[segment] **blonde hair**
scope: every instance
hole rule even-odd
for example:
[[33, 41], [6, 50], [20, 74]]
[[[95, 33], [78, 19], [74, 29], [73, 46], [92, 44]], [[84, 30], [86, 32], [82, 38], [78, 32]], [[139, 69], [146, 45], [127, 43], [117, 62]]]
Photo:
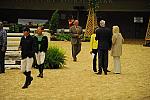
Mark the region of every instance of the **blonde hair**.
[[113, 32], [112, 30], [113, 34], [116, 33], [120, 33], [120, 30], [118, 26], [113, 26], [113, 30], [112, 28]]

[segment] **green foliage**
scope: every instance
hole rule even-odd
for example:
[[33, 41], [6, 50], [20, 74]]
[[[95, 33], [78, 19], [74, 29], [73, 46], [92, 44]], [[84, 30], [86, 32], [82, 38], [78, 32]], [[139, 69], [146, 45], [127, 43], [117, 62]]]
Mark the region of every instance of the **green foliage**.
[[91, 37], [89, 36], [84, 36], [83, 41], [85, 42], [89, 42]]
[[22, 24], [11, 24], [9, 27], [9, 31], [7, 32], [14, 32], [19, 33], [17, 32], [22, 32], [22, 26], [23, 28]]
[[62, 67], [65, 63], [66, 57], [64, 51], [59, 48], [56, 46], [49, 46], [49, 48], [47, 52], [46, 53], [45, 64], [45, 68], [52, 69], [56, 69]]
[[71, 35], [70, 34], [66, 34], [62, 33], [57, 35], [56, 34], [56, 39], [62, 41], [67, 41], [65, 40], [70, 41], [71, 39]]
[[55, 33], [57, 31], [59, 23], [59, 14], [57, 9], [53, 14], [49, 23], [49, 30], [52, 30], [52, 33]]
[[7, 32], [15, 32], [15, 28], [14, 24], [11, 24], [9, 27], [9, 31]]
[[19, 32], [19, 25], [17, 24], [16, 23], [14, 29], [15, 27], [15, 31], [16, 33]]
[[88, 3], [90, 7], [94, 8], [95, 9], [97, 1], [98, 0], [88, 0], [89, 3]]
[[49, 27], [49, 22], [47, 22], [43, 25], [44, 27], [44, 28], [48, 29]]
[[38, 26], [44, 26], [44, 24], [40, 24], [42, 23], [38, 24]]

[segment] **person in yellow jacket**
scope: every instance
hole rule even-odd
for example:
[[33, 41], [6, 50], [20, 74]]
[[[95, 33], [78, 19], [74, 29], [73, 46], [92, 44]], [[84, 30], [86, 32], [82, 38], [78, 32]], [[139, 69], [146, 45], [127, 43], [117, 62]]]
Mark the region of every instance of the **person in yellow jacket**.
[[96, 35], [94, 31], [94, 34], [91, 35], [90, 44], [90, 54], [92, 55], [93, 59], [93, 71], [96, 72], [97, 72], [96, 63], [98, 50], [98, 42], [99, 41], [95, 40]]

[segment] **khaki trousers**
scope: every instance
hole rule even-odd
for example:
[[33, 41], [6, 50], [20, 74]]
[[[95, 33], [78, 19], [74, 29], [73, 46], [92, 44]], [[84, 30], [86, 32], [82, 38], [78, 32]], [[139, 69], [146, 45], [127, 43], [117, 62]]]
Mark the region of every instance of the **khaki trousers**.
[[32, 66], [33, 62], [33, 57], [31, 58], [27, 57], [27, 58], [21, 60], [21, 71], [24, 72], [26, 71], [27, 72], [31, 71]]

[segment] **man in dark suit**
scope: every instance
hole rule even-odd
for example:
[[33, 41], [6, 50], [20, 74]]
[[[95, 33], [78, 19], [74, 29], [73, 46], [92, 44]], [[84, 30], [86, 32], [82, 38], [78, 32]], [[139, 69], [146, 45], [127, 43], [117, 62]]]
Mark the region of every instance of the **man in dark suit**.
[[112, 49], [111, 48], [112, 42], [112, 33], [110, 29], [106, 27], [105, 26], [105, 22], [106, 21], [102, 20], [100, 22], [100, 29], [99, 27], [96, 31], [96, 40], [98, 40], [98, 62], [99, 70], [98, 74], [101, 75], [102, 73], [102, 68], [103, 70], [105, 75], [107, 75], [108, 69], [107, 71], [108, 65], [108, 50]]
[[71, 36], [72, 38], [71, 39], [72, 49], [72, 53], [73, 61], [77, 61], [77, 57], [76, 57], [81, 50], [81, 41], [82, 31], [82, 27], [78, 26], [79, 22], [80, 21], [76, 20], [74, 22], [74, 27], [73, 25], [70, 29]]

